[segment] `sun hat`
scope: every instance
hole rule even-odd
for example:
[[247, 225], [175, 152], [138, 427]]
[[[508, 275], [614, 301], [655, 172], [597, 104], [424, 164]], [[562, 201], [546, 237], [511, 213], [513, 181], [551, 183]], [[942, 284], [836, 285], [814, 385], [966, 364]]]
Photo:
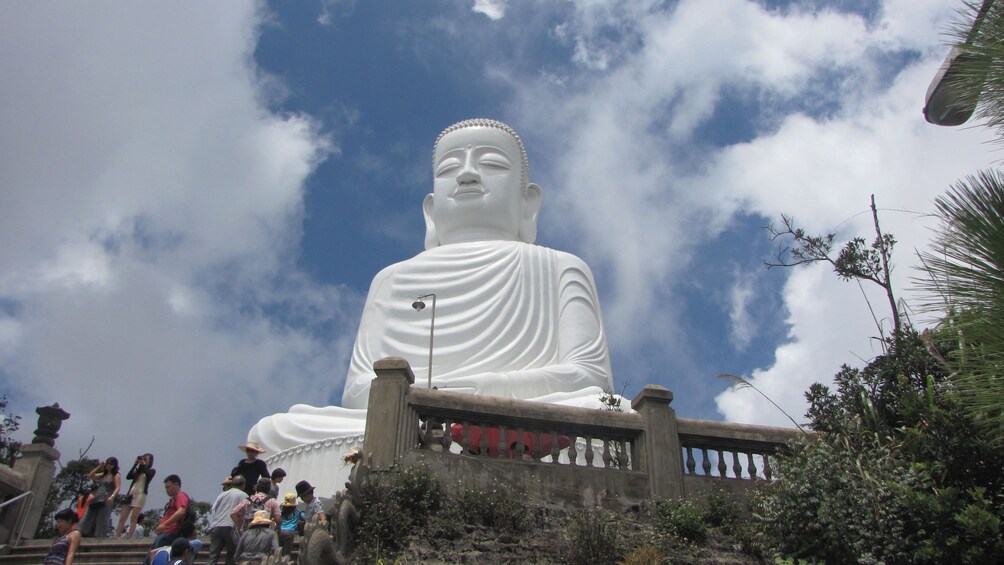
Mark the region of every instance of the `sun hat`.
[[295, 487], [297, 495], [301, 497], [305, 494], [313, 492], [314, 488], [307, 480], [302, 480], [297, 483]]
[[253, 440], [248, 440], [245, 445], [239, 445], [238, 448], [241, 451], [245, 452], [249, 449], [255, 451], [260, 454], [266, 452], [260, 445], [257, 441]]
[[268, 510], [259, 510], [256, 511], [252, 520], [248, 525], [248, 527], [254, 527], [272, 524], [274, 522], [270, 519]]
[[290, 492], [284, 495], [284, 502], [281, 504], [284, 506], [295, 506], [297, 497], [296, 493]]

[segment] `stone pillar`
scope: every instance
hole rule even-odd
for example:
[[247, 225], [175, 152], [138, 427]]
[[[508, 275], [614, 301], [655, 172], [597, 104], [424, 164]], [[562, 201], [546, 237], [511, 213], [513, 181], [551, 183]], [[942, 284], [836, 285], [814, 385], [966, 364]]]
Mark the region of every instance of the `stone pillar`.
[[368, 402], [364, 444], [365, 460], [372, 470], [386, 470], [394, 464], [407, 448], [407, 405], [409, 388], [415, 381], [415, 376], [406, 360], [399, 357], [387, 357], [374, 362], [374, 370], [376, 377], [371, 383]]
[[23, 531], [26, 538], [32, 538], [42, 518], [43, 507], [55, 477], [56, 462], [61, 454], [53, 447], [43, 444], [32, 443], [21, 447], [21, 458], [16, 460], [14, 470], [24, 476], [28, 485], [28, 490], [34, 492], [34, 497], [27, 515]]
[[650, 384], [645, 386], [632, 401], [632, 407], [643, 419], [645, 431], [640, 441], [640, 449], [638, 455], [641, 461], [641, 468], [648, 473], [650, 492], [654, 499], [668, 499], [681, 498], [683, 494], [683, 486], [682, 459], [675, 412], [670, 406], [673, 399], [673, 393], [664, 387]]
[[24, 477], [28, 489], [35, 494], [22, 531], [32, 538], [41, 519], [44, 505], [55, 476], [55, 469], [60, 453], [53, 447], [63, 421], [71, 415], [63, 410], [56, 403], [51, 406], [37, 407], [36, 412], [39, 416], [37, 429], [31, 444], [22, 446], [20, 458], [16, 460], [13, 469]]

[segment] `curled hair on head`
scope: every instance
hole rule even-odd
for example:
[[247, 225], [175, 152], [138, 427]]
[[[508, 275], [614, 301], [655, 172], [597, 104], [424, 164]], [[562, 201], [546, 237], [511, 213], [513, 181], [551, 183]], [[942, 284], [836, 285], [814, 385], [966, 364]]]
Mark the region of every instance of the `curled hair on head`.
[[474, 119], [469, 119], [458, 122], [448, 127], [441, 132], [434, 143], [433, 152], [433, 170], [435, 170], [435, 156], [441, 141], [448, 134], [461, 129], [472, 127], [487, 127], [500, 130], [510, 135], [515, 141], [520, 150], [521, 172], [521, 188], [525, 194], [529, 182], [528, 159], [526, 151], [522, 141], [520, 137], [513, 128], [502, 122], [496, 120], [484, 118], [476, 118]]
[[79, 521], [79, 517], [76, 512], [71, 509], [67, 508], [59, 511], [54, 515], [54, 520], [62, 520], [67, 521], [71, 523], [76, 523]]

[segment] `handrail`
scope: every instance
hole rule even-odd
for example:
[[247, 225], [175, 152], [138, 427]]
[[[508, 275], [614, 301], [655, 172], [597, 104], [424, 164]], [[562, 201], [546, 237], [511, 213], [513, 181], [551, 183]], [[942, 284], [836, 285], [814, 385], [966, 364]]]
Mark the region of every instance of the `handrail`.
[[0, 513], [6, 507], [24, 498], [29, 499], [22, 505], [11, 530], [12, 539], [8, 541], [12, 547], [17, 547], [20, 543], [27, 516], [34, 498], [34, 492], [29, 490], [14, 497], [0, 504]]

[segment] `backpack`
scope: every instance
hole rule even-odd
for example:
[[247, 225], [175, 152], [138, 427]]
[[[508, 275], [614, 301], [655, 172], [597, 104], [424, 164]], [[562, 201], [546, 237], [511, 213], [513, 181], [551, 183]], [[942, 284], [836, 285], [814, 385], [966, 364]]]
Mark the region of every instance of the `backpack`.
[[[259, 501], [255, 501], [252, 499], [260, 493], [255, 493], [257, 494], [248, 497], [249, 506], [245, 510], [242, 530], [247, 530], [249, 524], [253, 519], [256, 512], [260, 510], [266, 510], [266, 503], [271, 499], [266, 496]], [[271, 518], [271, 513], [269, 513]]]

